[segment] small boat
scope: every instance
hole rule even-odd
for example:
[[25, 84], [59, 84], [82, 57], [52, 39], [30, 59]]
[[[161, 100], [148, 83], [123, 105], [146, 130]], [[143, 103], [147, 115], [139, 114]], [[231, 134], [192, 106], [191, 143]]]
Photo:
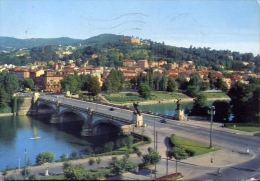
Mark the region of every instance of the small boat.
[[33, 128], [34, 135], [35, 136], [29, 139], [35, 140], [40, 138], [42, 138], [38, 136], [37, 132], [37, 128]]
[[29, 139], [33, 139], [33, 140], [41, 138], [42, 137], [37, 137], [39, 136], [31, 138]]

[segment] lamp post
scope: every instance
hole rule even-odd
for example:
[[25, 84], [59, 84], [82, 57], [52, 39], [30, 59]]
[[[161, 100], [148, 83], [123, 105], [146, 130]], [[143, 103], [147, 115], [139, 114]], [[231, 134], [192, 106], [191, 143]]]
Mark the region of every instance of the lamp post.
[[24, 180], [26, 180], [26, 157], [27, 151], [26, 148], [24, 153], [25, 155], [25, 162], [24, 175]]
[[208, 115], [209, 113], [211, 117], [210, 118], [211, 123], [210, 124], [210, 144], [209, 148], [212, 148], [212, 128], [213, 120], [213, 116], [215, 113], [215, 106], [211, 106], [210, 110], [208, 110]]

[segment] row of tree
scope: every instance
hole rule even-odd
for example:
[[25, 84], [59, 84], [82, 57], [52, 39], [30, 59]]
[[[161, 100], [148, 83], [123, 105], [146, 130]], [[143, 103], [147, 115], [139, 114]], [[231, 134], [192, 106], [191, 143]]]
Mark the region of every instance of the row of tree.
[[[260, 88], [259, 79], [252, 79], [256, 82], [249, 84], [244, 84], [238, 81], [227, 93], [231, 100], [230, 102], [217, 100], [218, 101], [213, 102], [213, 106], [215, 106], [215, 114], [213, 118], [215, 122], [220, 122], [225, 123], [229, 122], [231, 113], [233, 114], [232, 122], [238, 123], [259, 122], [260, 105], [259, 101], [260, 95]], [[186, 113], [189, 113], [189, 115], [204, 116], [208, 115], [208, 110], [211, 108], [207, 104], [207, 97], [203, 94], [198, 94], [194, 99], [193, 107], [190, 111], [186, 109]]]
[[91, 93], [95, 96], [100, 93], [101, 89], [101, 88], [98, 76], [92, 76], [89, 74], [83, 74], [79, 75], [75, 72], [74, 74], [70, 74], [66, 76], [60, 81], [61, 85], [62, 92], [69, 91], [72, 93], [77, 93], [80, 91], [87, 91]]

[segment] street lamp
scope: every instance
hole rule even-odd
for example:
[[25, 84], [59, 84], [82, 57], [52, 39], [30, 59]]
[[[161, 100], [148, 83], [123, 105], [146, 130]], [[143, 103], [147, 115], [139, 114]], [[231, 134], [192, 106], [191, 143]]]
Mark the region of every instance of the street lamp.
[[208, 115], [209, 113], [211, 117], [210, 118], [211, 123], [210, 124], [210, 144], [209, 148], [212, 148], [212, 128], [213, 120], [213, 116], [215, 113], [215, 106], [212, 105], [210, 109], [209, 111], [208, 109]]
[[24, 175], [24, 180], [26, 180], [26, 157], [27, 151], [26, 148], [24, 153], [25, 155], [25, 162]]

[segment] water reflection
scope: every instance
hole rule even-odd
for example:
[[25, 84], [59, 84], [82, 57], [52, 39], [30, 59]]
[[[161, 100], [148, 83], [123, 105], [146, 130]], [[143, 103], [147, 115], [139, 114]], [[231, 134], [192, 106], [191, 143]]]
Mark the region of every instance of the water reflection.
[[[27, 149], [27, 157], [30, 160], [31, 164], [35, 164], [35, 159], [37, 155], [41, 152], [46, 151], [51, 151], [55, 155], [55, 159], [59, 159], [62, 154], [70, 155], [74, 150], [78, 153], [84, 149], [93, 139], [92, 137], [85, 138], [81, 137], [80, 133], [82, 128], [83, 122], [74, 122], [62, 124], [50, 124], [50, 115], [49, 115], [31, 117], [27, 116], [12, 117], [14, 116], [0, 117], [0, 170], [4, 169], [7, 165], [8, 166], [13, 168], [18, 167], [19, 158], [21, 162], [21, 167], [24, 166], [25, 161], [24, 154], [24, 150]], [[31, 139], [35, 134], [37, 131], [37, 135], [41, 137], [40, 139]]]

